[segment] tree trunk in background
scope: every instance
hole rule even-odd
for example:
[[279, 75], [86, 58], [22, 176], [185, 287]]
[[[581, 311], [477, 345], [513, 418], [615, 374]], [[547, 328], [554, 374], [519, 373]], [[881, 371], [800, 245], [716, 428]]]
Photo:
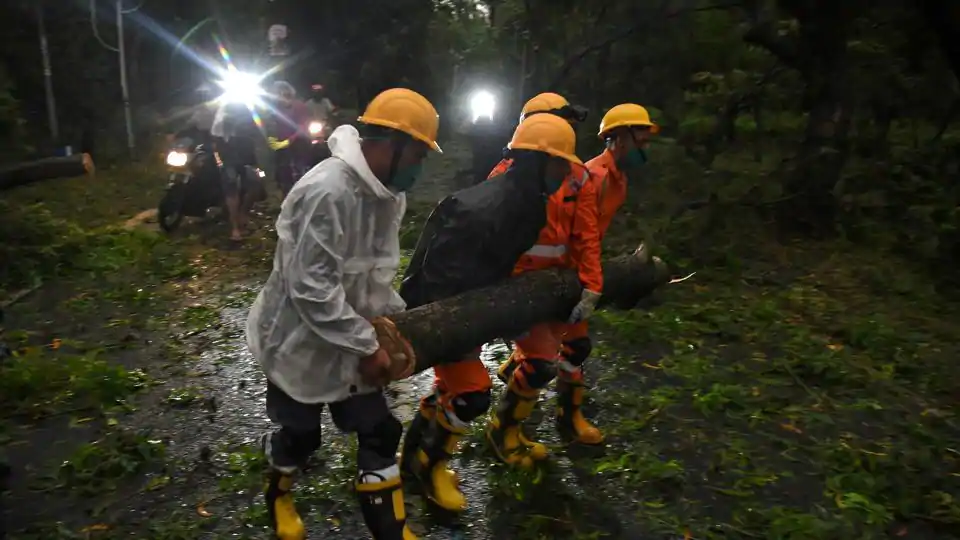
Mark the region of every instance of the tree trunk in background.
[[94, 173], [94, 165], [91, 157], [87, 154], [75, 154], [67, 157], [55, 157], [34, 161], [16, 164], [0, 170], [0, 190], [5, 190], [49, 179], [80, 176]]
[[[408, 311], [390, 317], [399, 332], [414, 348], [416, 359], [415, 373], [441, 363], [456, 361], [471, 350], [494, 339], [519, 335], [537, 323], [553, 320], [565, 320], [579, 300], [582, 289], [576, 271], [554, 269], [527, 273], [494, 286], [474, 291]], [[636, 252], [607, 261], [604, 265], [604, 303], [629, 308], [669, 281], [669, 269], [659, 258], [650, 257], [646, 249], [642, 248]], [[389, 351], [399, 349], [396, 340], [380, 333], [380, 344]]]
[[801, 20], [800, 40], [802, 53], [801, 68], [807, 87], [807, 96], [810, 101], [808, 122], [794, 169], [787, 175], [784, 185], [785, 192], [790, 198], [781, 208], [780, 216], [786, 226], [814, 234], [829, 234], [833, 229], [836, 216], [835, 186], [838, 182], [847, 157], [847, 134], [851, 117], [846, 97], [847, 42], [848, 30], [855, 13], [841, 2], [835, 3], [825, 0], [817, 10], [796, 14], [807, 16]]

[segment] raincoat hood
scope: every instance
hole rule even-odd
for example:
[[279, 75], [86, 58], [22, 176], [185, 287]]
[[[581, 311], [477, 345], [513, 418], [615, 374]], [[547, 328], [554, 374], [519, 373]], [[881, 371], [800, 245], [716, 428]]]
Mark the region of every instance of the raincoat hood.
[[366, 188], [379, 199], [398, 199], [405, 196], [402, 194], [395, 193], [384, 185], [371, 170], [362, 151], [360, 143], [361, 139], [358, 130], [352, 125], [341, 125], [335, 129], [328, 139], [328, 145], [333, 157], [341, 159], [354, 169]]

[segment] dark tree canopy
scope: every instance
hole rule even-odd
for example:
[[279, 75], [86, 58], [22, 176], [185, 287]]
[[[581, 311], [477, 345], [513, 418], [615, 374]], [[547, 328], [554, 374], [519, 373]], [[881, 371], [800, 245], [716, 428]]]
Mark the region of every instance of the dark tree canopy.
[[[288, 26], [290, 55], [273, 77], [288, 79], [302, 90], [318, 81], [343, 109], [358, 110], [378, 91], [393, 86], [409, 86], [429, 96], [439, 107], [446, 136], [456, 130], [470, 88], [492, 87], [510, 118], [523, 101], [539, 91], [557, 91], [592, 109], [591, 123], [613, 104], [629, 100], [646, 105], [664, 126], [659, 163], [670, 165], [673, 198], [714, 200], [703, 212], [725, 212], [745, 205], [777, 221], [783, 231], [827, 235], [837, 232], [884, 236], [922, 257], [948, 263], [957, 251], [956, 180], [958, 137], [954, 120], [960, 113], [957, 75], [960, 71], [960, 7], [947, 0], [873, 2], [812, 0], [667, 0], [655, 2], [408, 0], [387, 3], [365, 0], [313, 2], [252, 0], [193, 2], [128, 1], [124, 5], [128, 76], [138, 139], [145, 140], [163, 130], [174, 109], [194, 104], [193, 89], [213, 76], [190, 58], [195, 54], [218, 63], [217, 40], [227, 45], [238, 65], [261, 69], [278, 62], [267, 55], [267, 28], [274, 23]], [[100, 148], [121, 148], [123, 128], [116, 46], [115, 2], [42, 2], [52, 66], [52, 78], [62, 142], [78, 146], [95, 139]], [[0, 39], [0, 127], [5, 155], [42, 154], [49, 141], [35, 2], [8, 2], [0, 9], [8, 29]], [[583, 129], [581, 150], [586, 154], [599, 149], [591, 130]], [[95, 26], [91, 24], [91, 6], [96, 6]]]

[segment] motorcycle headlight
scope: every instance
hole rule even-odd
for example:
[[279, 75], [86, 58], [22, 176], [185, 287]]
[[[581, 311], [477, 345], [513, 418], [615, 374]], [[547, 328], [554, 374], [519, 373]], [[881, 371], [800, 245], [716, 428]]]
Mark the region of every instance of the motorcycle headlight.
[[321, 122], [311, 122], [308, 126], [308, 131], [311, 136], [319, 135], [322, 131], [324, 126]]
[[178, 151], [170, 151], [167, 155], [166, 160], [166, 164], [172, 167], [182, 167], [186, 165], [188, 160], [188, 156], [186, 153]]

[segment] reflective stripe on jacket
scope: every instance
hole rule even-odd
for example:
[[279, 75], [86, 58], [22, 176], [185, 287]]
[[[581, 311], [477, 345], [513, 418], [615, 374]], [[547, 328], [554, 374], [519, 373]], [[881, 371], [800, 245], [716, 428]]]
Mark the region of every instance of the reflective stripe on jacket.
[[[603, 283], [602, 268], [600, 261], [600, 234], [597, 223], [597, 197], [595, 189], [596, 183], [582, 170], [574, 169], [565, 179], [560, 189], [549, 197], [547, 204], [547, 223], [541, 231], [536, 244], [521, 257], [514, 270], [514, 274], [560, 266], [577, 269], [582, 286], [592, 291], [602, 292]], [[512, 159], [503, 159], [491, 172], [488, 178], [492, 178], [506, 171], [512, 163]], [[571, 251], [579, 255], [575, 258], [570, 257]]]

